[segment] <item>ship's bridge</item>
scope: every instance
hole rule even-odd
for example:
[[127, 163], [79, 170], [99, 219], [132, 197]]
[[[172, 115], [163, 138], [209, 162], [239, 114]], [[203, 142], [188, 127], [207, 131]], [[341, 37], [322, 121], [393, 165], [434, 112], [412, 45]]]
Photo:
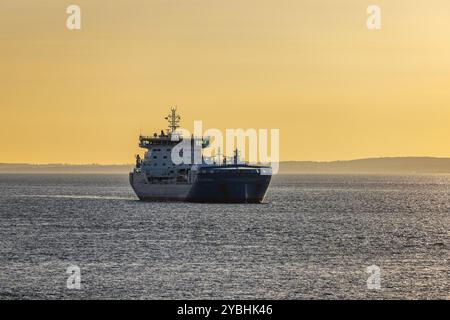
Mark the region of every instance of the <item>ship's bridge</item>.
[[178, 151], [180, 155], [190, 147], [191, 157], [193, 158], [200, 153], [202, 149], [207, 148], [210, 144], [210, 137], [200, 137], [192, 135], [183, 136], [181, 130], [178, 130], [180, 117], [176, 113], [176, 108], [171, 108], [171, 114], [165, 118], [169, 120], [169, 127], [166, 131], [162, 130], [159, 135], [155, 133], [151, 136], [139, 135], [139, 147], [147, 149], [142, 160], [139, 155], [136, 158], [136, 167], [135, 172], [140, 172], [144, 173], [148, 181], [155, 181], [159, 182], [163, 180], [169, 182], [173, 180], [185, 182], [188, 181], [192, 163], [174, 164], [172, 160], [172, 154], [177, 145], [182, 142], [186, 145]]
[[145, 136], [141, 135], [139, 138], [139, 147], [143, 148], [150, 149], [155, 146], [168, 145], [172, 146], [176, 145], [182, 141], [186, 139], [191, 139], [192, 143], [196, 146], [201, 146], [203, 150], [203, 148], [207, 148], [210, 144], [210, 137], [194, 137], [186, 138], [179, 135], [169, 134], [170, 135], [149, 136]]

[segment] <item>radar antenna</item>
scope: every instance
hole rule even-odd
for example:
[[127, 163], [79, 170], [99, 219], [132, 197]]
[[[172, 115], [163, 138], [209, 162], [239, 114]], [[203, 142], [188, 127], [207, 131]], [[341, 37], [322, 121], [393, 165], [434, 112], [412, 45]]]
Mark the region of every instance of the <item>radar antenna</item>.
[[180, 117], [176, 112], [177, 109], [176, 106], [175, 107], [171, 107], [171, 113], [164, 119], [168, 120], [169, 124], [169, 133], [171, 134], [175, 132], [177, 128], [179, 128]]

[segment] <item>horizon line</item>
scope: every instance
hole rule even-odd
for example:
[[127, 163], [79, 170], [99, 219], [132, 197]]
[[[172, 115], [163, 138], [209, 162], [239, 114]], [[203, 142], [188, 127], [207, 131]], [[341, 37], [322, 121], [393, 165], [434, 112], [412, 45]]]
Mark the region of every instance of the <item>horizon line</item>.
[[[360, 161], [364, 160], [387, 159], [420, 159], [418, 158], [427, 159], [431, 159], [450, 160], [450, 156], [446, 157], [438, 156], [381, 156], [377, 157], [373, 157], [357, 158], [344, 160], [340, 159], [336, 160], [284, 160], [278, 161], [279, 163], [294, 162], [302, 162], [325, 163], [341, 162]], [[47, 166], [53, 165], [64, 166], [125, 166], [134, 165], [134, 162], [126, 163], [109, 163], [111, 164], [103, 163], [72, 163], [52, 162], [42, 163], [20, 162], [0, 162], [0, 165], [24, 165]]]

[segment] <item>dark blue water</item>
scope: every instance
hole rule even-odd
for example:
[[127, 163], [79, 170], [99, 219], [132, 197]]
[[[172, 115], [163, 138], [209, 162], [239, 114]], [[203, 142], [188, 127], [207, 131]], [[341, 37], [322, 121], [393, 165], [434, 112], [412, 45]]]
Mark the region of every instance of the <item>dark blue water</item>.
[[[127, 175], [0, 175], [0, 299], [80, 298], [84, 299], [115, 298], [151, 299], [160, 298], [272, 298], [276, 299], [347, 298], [450, 298], [449, 237], [450, 215], [450, 176], [287, 175], [274, 177], [265, 203], [260, 205], [161, 203], [148, 203], [137, 201], [128, 184]], [[381, 268], [380, 290], [368, 290], [366, 268], [374, 264]], [[68, 289], [66, 269], [73, 264], [81, 269], [81, 289]]]

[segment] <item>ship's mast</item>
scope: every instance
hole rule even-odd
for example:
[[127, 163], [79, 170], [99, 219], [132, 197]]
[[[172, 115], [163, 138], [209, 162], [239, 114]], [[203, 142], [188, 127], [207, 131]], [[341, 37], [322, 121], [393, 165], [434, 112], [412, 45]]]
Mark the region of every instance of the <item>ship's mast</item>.
[[180, 117], [176, 112], [176, 107], [171, 107], [171, 113], [164, 119], [168, 120], [169, 124], [169, 132], [170, 134], [174, 133], [179, 126], [180, 118]]
[[237, 165], [239, 161], [239, 152], [237, 148], [234, 151], [233, 161], [235, 165]]
[[218, 163], [220, 166], [221, 162], [221, 158], [222, 154], [220, 148], [219, 146], [217, 154], [218, 159]]

